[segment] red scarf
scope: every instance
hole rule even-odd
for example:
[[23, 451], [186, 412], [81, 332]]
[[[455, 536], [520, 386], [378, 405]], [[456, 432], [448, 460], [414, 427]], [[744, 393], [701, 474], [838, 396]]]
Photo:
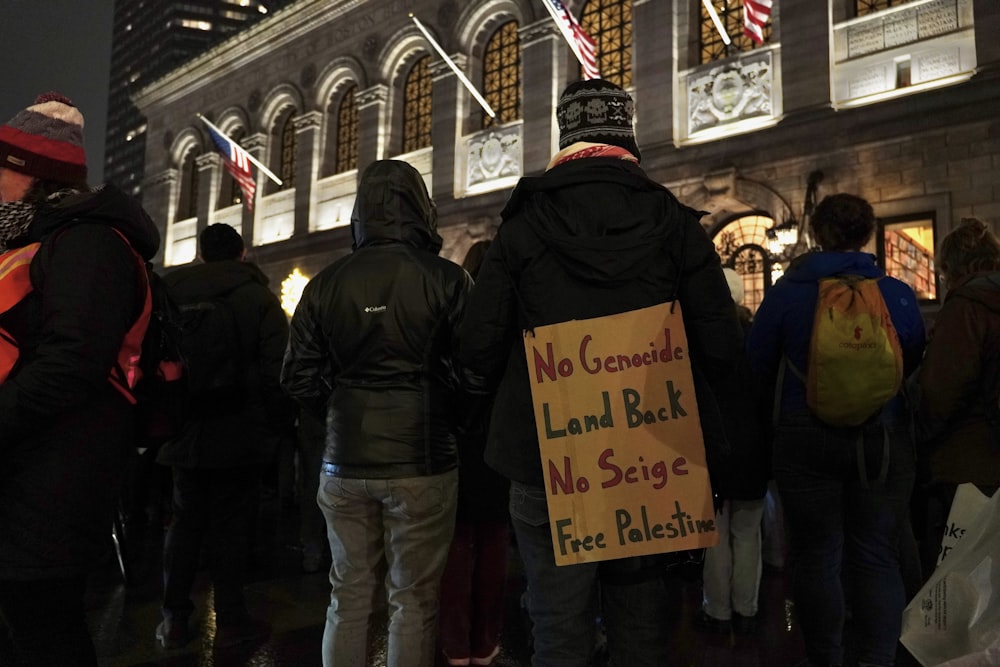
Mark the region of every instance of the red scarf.
[[553, 167], [572, 160], [584, 158], [599, 157], [611, 157], [638, 162], [635, 156], [625, 149], [617, 146], [601, 144], [587, 147], [563, 157], [558, 160]]

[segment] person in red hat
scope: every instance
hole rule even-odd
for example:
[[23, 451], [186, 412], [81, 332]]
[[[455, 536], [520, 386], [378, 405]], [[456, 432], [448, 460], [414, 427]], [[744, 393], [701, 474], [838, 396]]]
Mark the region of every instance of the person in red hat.
[[96, 653], [87, 628], [83, 602], [86, 574], [109, 554], [113, 509], [134, 432], [132, 387], [137, 379], [138, 350], [152, 309], [144, 262], [154, 256], [160, 243], [157, 228], [138, 203], [112, 186], [88, 188], [82, 114], [66, 97], [50, 92], [0, 127], [0, 566], [0, 665], [36, 666], [97, 665]]

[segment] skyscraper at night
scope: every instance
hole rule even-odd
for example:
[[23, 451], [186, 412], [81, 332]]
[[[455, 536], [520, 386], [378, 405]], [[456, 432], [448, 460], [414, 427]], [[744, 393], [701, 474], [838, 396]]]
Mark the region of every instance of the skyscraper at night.
[[105, 153], [105, 178], [133, 195], [141, 196], [146, 142], [146, 120], [132, 102], [130, 96], [135, 90], [145, 86], [229, 36], [287, 4], [293, 0], [187, 0], [180, 2], [157, 0], [115, 0]]

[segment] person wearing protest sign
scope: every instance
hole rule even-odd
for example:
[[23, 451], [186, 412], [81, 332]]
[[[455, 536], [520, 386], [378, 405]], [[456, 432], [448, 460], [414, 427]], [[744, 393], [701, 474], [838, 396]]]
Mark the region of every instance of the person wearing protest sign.
[[[751, 368], [767, 385], [776, 386], [773, 470], [789, 529], [794, 599], [811, 666], [842, 665], [846, 605], [850, 600], [859, 664], [868, 667], [888, 667], [894, 662], [905, 598], [899, 547], [915, 475], [912, 430], [898, 382], [916, 368], [924, 350], [924, 325], [913, 289], [879, 269], [872, 254], [861, 252], [874, 233], [876, 220], [870, 203], [854, 195], [842, 193], [823, 198], [810, 217], [811, 232], [823, 250], [799, 257], [763, 298], [746, 342]], [[822, 395], [827, 402], [821, 404], [811, 386], [830, 386], [829, 367], [810, 366], [819, 356], [820, 342], [812, 332], [843, 311], [830, 307], [817, 316], [817, 302], [832, 290], [864, 283], [874, 291], [850, 300], [854, 304], [868, 303], [882, 312], [877, 318], [868, 313], [851, 324], [848, 340], [828, 336], [837, 349], [860, 353], [878, 349], [896, 384], [865, 405], [865, 415], [854, 424], [833, 424], [825, 410], [836, 400], [859, 399], [872, 384], [873, 364], [852, 367], [851, 387]], [[883, 333], [882, 346], [862, 338], [875, 328]]]
[[[560, 96], [556, 110], [561, 146], [542, 175], [521, 178], [502, 214], [502, 223], [483, 263], [459, 332], [458, 360], [464, 372], [487, 379], [483, 386], [469, 388], [496, 393], [486, 451], [487, 464], [511, 480], [509, 508], [528, 584], [528, 611], [533, 623], [534, 665], [586, 665], [596, 644], [597, 593], [608, 632], [608, 647], [614, 664], [668, 665], [667, 600], [658, 556], [638, 556], [557, 566], [526, 354], [521, 332], [538, 327], [637, 311], [678, 299], [682, 306], [695, 381], [725, 377], [735, 367], [743, 338], [718, 256], [695, 211], [680, 204], [668, 190], [648, 178], [639, 166], [640, 154], [632, 128], [633, 101], [626, 91], [611, 82], [596, 79], [571, 83]], [[725, 440], [711, 393], [706, 387], [696, 394], [709, 457]], [[615, 432], [622, 435], [617, 451], [623, 458], [629, 450], [628, 427], [620, 413]], [[600, 537], [581, 541], [587, 549], [603, 543]]]
[[934, 329], [918, 377], [920, 400], [919, 416], [922, 429], [922, 462], [929, 471], [930, 483], [921, 493], [927, 500], [922, 543], [922, 563], [925, 579], [933, 572], [956, 486], [967, 482], [976, 484], [980, 491], [992, 496], [1000, 484], [1000, 305], [1000, 241], [981, 220], [967, 217], [941, 241], [938, 262], [940, 275], [948, 290], [943, 306], [935, 319]]

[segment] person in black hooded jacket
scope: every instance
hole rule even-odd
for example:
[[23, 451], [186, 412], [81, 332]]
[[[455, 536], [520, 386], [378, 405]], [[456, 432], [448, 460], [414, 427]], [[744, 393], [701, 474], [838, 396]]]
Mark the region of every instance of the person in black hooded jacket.
[[632, 98], [613, 83], [598, 79], [570, 84], [561, 96], [556, 111], [560, 132], [560, 148], [543, 176], [521, 178], [502, 214], [503, 221], [481, 269], [459, 332], [458, 360], [464, 372], [486, 379], [485, 391], [497, 387], [486, 452], [487, 463], [511, 480], [510, 511], [528, 583], [528, 610], [534, 625], [534, 665], [586, 665], [595, 642], [595, 612], [591, 605], [600, 578], [625, 584], [600, 586], [614, 664], [667, 665], [666, 599], [660, 570], [641, 557], [555, 567], [541, 462], [522, 334], [532, 327], [627, 312], [666, 302], [676, 296], [682, 304], [710, 468], [714, 453], [727, 447], [718, 412], [706, 383], [723, 379], [733, 371], [741, 350], [742, 334], [718, 256], [695, 211], [681, 205], [667, 189], [649, 179], [638, 165], [639, 153], [632, 130]]
[[[110, 185], [92, 191], [87, 185], [81, 113], [63, 96], [49, 92], [0, 128], [0, 252], [0, 326], [3, 330], [4, 364], [0, 395], [0, 664], [37, 666], [96, 665], [96, 654], [88, 631], [83, 601], [87, 573], [110, 556], [113, 511], [134, 434], [132, 387], [136, 378], [139, 345], [149, 318], [150, 298], [143, 261], [154, 257], [160, 241], [156, 227], [137, 202]], [[18, 264], [31, 283], [17, 281]]]
[[327, 426], [318, 500], [327, 522], [332, 561], [330, 576], [332, 588], [323, 643], [323, 665], [366, 665], [368, 625], [382, 557], [388, 566], [385, 584], [390, 614], [387, 665], [429, 667], [433, 664], [439, 585], [453, 534], [457, 493], [457, 450], [453, 433], [455, 380], [451, 362], [454, 337], [472, 280], [462, 267], [437, 256], [443, 242], [436, 230], [436, 213], [420, 174], [406, 162], [387, 160], [373, 162], [363, 171], [351, 224], [355, 251], [328, 266], [307, 284], [293, 317], [281, 381], [287, 392]]

